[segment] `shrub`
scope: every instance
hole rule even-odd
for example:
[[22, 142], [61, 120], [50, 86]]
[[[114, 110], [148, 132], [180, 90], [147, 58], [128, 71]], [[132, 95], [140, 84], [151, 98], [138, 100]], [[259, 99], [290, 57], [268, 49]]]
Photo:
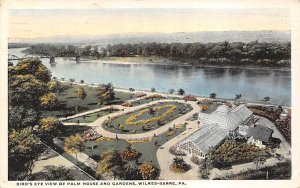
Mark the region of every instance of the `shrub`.
[[179, 157], [175, 157], [173, 160], [173, 162], [170, 167], [171, 170], [176, 173], [182, 173], [187, 172], [190, 168], [191, 170], [191, 166], [184, 161], [183, 158]]
[[159, 174], [160, 172], [158, 168], [152, 165], [145, 162], [141, 164], [138, 169], [139, 169], [140, 174], [142, 175], [142, 179], [145, 180], [156, 180], [159, 176]]
[[176, 145], [174, 145], [169, 148], [169, 152], [173, 155], [180, 156], [186, 156], [186, 153], [178, 149]]
[[140, 153], [133, 148], [132, 149], [131, 145], [130, 145], [124, 149], [121, 153], [121, 155], [122, 159], [127, 160], [133, 160], [139, 157]]

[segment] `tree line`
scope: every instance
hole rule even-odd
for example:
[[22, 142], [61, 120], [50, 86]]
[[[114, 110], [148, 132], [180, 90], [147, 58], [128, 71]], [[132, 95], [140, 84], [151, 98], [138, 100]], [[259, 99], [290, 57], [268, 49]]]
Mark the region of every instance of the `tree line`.
[[29, 53], [47, 53], [53, 56], [62, 57], [90, 56], [98, 58], [111, 57], [126, 57], [137, 56], [148, 57], [153, 56], [167, 58], [173, 60], [192, 60], [193, 64], [199, 65], [204, 64], [231, 64], [242, 65], [246, 64], [269, 65], [283, 66], [290, 65], [291, 51], [291, 46], [290, 42], [285, 43], [265, 42], [261, 42], [255, 41], [247, 43], [239, 42], [233, 42], [223, 41], [225, 42], [211, 43], [197, 43], [199, 42], [191, 43], [141, 43], [133, 44], [129, 43], [125, 44], [118, 44], [108, 45], [104, 48], [100, 48], [97, 46], [86, 45], [88, 46], [70, 45], [36, 44], [23, 51]]

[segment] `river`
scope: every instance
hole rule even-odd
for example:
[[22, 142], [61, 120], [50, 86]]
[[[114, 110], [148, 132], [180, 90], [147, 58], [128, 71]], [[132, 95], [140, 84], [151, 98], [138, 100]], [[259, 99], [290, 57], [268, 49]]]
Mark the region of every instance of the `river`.
[[[116, 87], [127, 88], [131, 87], [137, 89], [149, 90], [153, 88], [160, 92], [167, 92], [171, 88], [177, 90], [180, 88], [184, 89], [187, 94], [206, 96], [213, 92], [217, 93], [217, 97], [226, 98], [234, 98], [236, 94], [242, 94], [242, 98], [248, 101], [253, 102], [260, 100], [267, 96], [271, 98], [271, 103], [290, 106], [291, 104], [291, 71], [267, 70], [261, 70], [210, 68], [199, 68], [191, 66], [157, 65], [159, 64], [119, 64], [103, 63], [108, 61], [87, 62], [77, 63], [73, 60], [66, 58], [55, 58], [57, 63], [54, 67], [49, 64], [49, 58], [41, 59], [44, 65], [48, 67], [51, 71], [54, 77], [68, 79], [73, 78], [77, 81], [84, 80], [85, 83], [92, 83], [96, 84], [105, 83], [111, 83]], [[21, 52], [22, 48], [9, 49], [9, 53], [20, 57], [25, 57]]]

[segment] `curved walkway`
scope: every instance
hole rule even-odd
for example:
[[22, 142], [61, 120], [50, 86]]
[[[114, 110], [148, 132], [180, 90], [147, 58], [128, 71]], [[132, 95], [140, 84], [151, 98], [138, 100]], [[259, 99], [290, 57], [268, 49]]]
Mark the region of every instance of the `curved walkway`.
[[174, 124], [183, 124], [186, 120], [187, 118], [191, 117], [194, 113], [198, 113], [200, 110], [200, 106], [195, 103], [197, 102], [193, 102], [191, 101], [185, 102], [181, 100], [172, 100], [164, 99], [166, 100], [161, 100], [155, 101], [145, 104], [124, 109], [123, 111], [118, 112], [104, 116], [98, 119], [94, 122], [88, 125], [89, 126], [95, 127], [94, 130], [105, 137], [116, 138], [116, 133], [111, 132], [106, 130], [102, 127], [102, 123], [106, 120], [107, 120], [108, 116], [113, 117], [119, 116], [128, 113], [144, 108], [151, 105], [163, 102], [177, 102], [191, 105], [193, 109], [189, 112], [181, 116], [161, 127], [152, 131], [136, 134], [117, 134], [119, 139], [135, 139], [147, 137], [151, 137], [155, 134], [158, 135], [168, 130], [169, 127], [173, 127]]
[[[198, 126], [197, 121], [192, 121], [188, 123], [186, 131], [175, 137], [164, 144], [157, 151], [157, 159], [161, 170], [159, 179], [162, 180], [195, 180], [199, 179], [198, 176], [198, 165], [197, 165], [190, 161], [191, 157], [187, 156], [183, 156], [183, 158], [187, 163], [191, 165], [191, 169], [185, 173], [175, 173], [170, 170], [170, 166], [172, 163], [174, 157], [176, 157], [169, 152], [169, 148], [174, 145], [186, 138], [193, 133], [198, 130], [199, 130]], [[200, 126], [202, 126], [201, 123]]]

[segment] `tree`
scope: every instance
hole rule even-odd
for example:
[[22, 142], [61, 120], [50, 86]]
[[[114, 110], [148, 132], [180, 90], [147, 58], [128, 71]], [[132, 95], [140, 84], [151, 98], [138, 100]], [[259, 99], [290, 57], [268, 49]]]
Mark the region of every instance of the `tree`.
[[57, 132], [58, 128], [60, 124], [58, 120], [54, 118], [50, 117], [46, 117], [48, 118], [43, 118], [39, 120], [39, 129], [38, 131], [44, 139], [44, 140], [48, 141], [52, 141], [52, 140], [55, 136]]
[[115, 95], [114, 90], [112, 84], [105, 84], [103, 85], [98, 87], [97, 90], [98, 93], [97, 93], [99, 100], [100, 98], [100, 102], [102, 105], [105, 101], [107, 103], [115, 99]]
[[12, 67], [9, 68], [9, 74], [10, 76], [23, 75], [31, 75], [38, 80], [44, 83], [45, 83], [49, 82], [51, 78], [51, 74], [49, 70], [44, 66], [40, 60], [36, 58], [33, 58], [29, 59], [25, 59], [19, 62], [16, 66]]
[[8, 175], [10, 180], [23, 180], [27, 178], [31, 175], [31, 173], [34, 161], [38, 158], [38, 153], [42, 152], [42, 147], [40, 147], [41, 143], [40, 139], [34, 134], [32, 134], [31, 129], [32, 128], [23, 128], [25, 129], [17, 130], [13, 129], [9, 131], [8, 142], [8, 155], [9, 171]]
[[169, 93], [172, 94], [176, 91], [173, 89], [169, 89]]
[[236, 94], [235, 99], [236, 100], [238, 100], [242, 98], [242, 95], [240, 94]]
[[[68, 169], [62, 166], [57, 167], [53, 166], [49, 166], [49, 168], [41, 175], [40, 176], [42, 177], [37, 177], [36, 179], [41, 180], [47, 180], [45, 181], [52, 180], [58, 181], [67, 180], [75, 180], [73, 176], [70, 173], [70, 169]], [[36, 175], [38, 176], [38, 174]]]
[[84, 100], [85, 99], [87, 95], [83, 87], [80, 87], [80, 88], [78, 92], [78, 97], [82, 100]]
[[13, 106], [17, 106], [21, 104], [27, 107], [30, 107], [34, 109], [39, 109], [41, 104], [40, 103], [40, 97], [46, 94], [48, 90], [47, 86], [43, 81], [39, 80], [32, 75], [9, 75], [9, 86], [8, 90], [9, 94], [9, 105]]
[[34, 109], [30, 108], [26, 108], [25, 106], [21, 105], [19, 106], [13, 106], [15, 107], [10, 106], [8, 112], [8, 128], [18, 130], [29, 127], [32, 127], [37, 124], [39, 117], [39, 116], [38, 112]]
[[178, 91], [178, 95], [184, 95], [185, 93], [185, 92], [181, 87]]
[[155, 88], [151, 88], [150, 91], [152, 92], [156, 92], [156, 89]]
[[210, 93], [210, 98], [215, 99], [217, 95], [216, 93]]
[[58, 81], [54, 80], [50, 80], [52, 81], [49, 81], [47, 85], [50, 92], [57, 92], [59, 87]]
[[134, 88], [129, 88], [129, 91], [133, 93], [135, 90]]
[[41, 106], [47, 109], [48, 109], [52, 110], [58, 103], [58, 99], [55, 93], [50, 92], [44, 95], [40, 98]]
[[264, 98], [264, 102], [266, 102], [270, 101], [271, 98], [267, 96], [265, 97]]
[[83, 141], [80, 135], [78, 134], [74, 135], [70, 135], [72, 136], [65, 138], [64, 143], [65, 141], [64, 150], [64, 151], [70, 154], [73, 154], [74, 153], [76, 157], [76, 161], [78, 161], [77, 154], [78, 153], [83, 151], [84, 150], [84, 146]]

